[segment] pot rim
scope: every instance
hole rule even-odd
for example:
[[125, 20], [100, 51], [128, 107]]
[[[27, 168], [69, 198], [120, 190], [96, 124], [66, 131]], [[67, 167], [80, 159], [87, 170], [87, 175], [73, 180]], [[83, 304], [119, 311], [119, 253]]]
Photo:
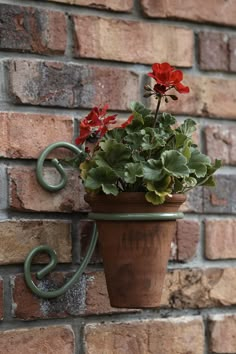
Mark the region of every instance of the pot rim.
[[[84, 197], [85, 201], [89, 203], [90, 204], [94, 202], [102, 202], [107, 203], [105, 202], [116, 203], [120, 203], [124, 202], [129, 204], [146, 203], [149, 205], [153, 205], [145, 199], [145, 192], [122, 192], [117, 195], [117, 196], [101, 194], [93, 194], [87, 193]], [[173, 194], [171, 197], [167, 196], [165, 201], [162, 205], [161, 203], [160, 206], [166, 204], [166, 203], [171, 204], [179, 203], [183, 204], [186, 199], [186, 195], [184, 194]]]

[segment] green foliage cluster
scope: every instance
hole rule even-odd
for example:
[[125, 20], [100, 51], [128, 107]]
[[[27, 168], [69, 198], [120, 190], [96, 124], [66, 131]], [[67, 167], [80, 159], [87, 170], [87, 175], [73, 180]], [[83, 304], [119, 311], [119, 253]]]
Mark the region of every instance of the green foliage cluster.
[[115, 128], [107, 132], [104, 136], [98, 143], [92, 155], [86, 158], [80, 165], [81, 176], [86, 190], [91, 193], [102, 193], [116, 195], [121, 192], [145, 192], [146, 200], [156, 205], [164, 203], [166, 197], [175, 193], [184, 193], [197, 186], [215, 186], [213, 174], [221, 165], [220, 160], [216, 160], [214, 164], [212, 164], [209, 157], [201, 153], [193, 141], [192, 135], [196, 128], [196, 123], [191, 119], [186, 119], [181, 125], [177, 126], [175, 117], [170, 114], [166, 113], [159, 114], [156, 124], [154, 114], [141, 103], [134, 102], [131, 107], [134, 117], [131, 123], [124, 128]]

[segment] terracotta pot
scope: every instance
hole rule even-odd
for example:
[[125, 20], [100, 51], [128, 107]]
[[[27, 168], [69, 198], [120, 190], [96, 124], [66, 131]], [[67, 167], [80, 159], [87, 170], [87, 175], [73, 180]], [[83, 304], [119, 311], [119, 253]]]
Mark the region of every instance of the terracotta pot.
[[[147, 308], [158, 307], [160, 303], [163, 285], [172, 242], [176, 229], [176, 221], [100, 221], [96, 221], [99, 234], [99, 240], [104, 264], [104, 268], [107, 285], [111, 306], [115, 307], [136, 308]], [[155, 206], [149, 203], [145, 200], [144, 193], [130, 193], [121, 193], [117, 196], [96, 195], [94, 196], [86, 195], [85, 199], [90, 205], [93, 212], [102, 213], [144, 213], [177, 212], [180, 206], [185, 200], [185, 196], [177, 194], [167, 200], [163, 205]]]

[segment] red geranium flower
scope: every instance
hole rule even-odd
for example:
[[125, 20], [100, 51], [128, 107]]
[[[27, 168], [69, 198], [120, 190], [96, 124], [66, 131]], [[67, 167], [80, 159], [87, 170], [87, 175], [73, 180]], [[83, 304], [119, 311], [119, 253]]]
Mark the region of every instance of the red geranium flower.
[[156, 85], [154, 86], [154, 90], [158, 93], [162, 95], [164, 95], [169, 89], [174, 88], [180, 93], [188, 93], [189, 91], [189, 87], [183, 85], [181, 82], [183, 79], [183, 74], [181, 70], [177, 70], [173, 67], [169, 66], [171, 65], [167, 63], [156, 63], [152, 65], [152, 67], [153, 72], [152, 73], [148, 73], [148, 77], [149, 76], [156, 80]]
[[134, 117], [132, 114], [121, 126], [121, 128], [126, 128], [126, 126], [128, 126], [132, 121]]
[[89, 137], [96, 139], [103, 137], [108, 130], [108, 129], [107, 125], [116, 123], [116, 115], [114, 115], [106, 117], [106, 113], [108, 108], [108, 105], [106, 105], [102, 108], [94, 107], [90, 113], [81, 121], [80, 126], [80, 135], [76, 138], [75, 142], [78, 146], [79, 145], [83, 144]]

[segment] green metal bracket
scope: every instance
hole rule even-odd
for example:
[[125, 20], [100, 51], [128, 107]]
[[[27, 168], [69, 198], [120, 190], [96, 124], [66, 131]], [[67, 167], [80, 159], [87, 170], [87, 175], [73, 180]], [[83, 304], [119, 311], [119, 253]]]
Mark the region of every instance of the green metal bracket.
[[[44, 245], [36, 247], [30, 252], [26, 258], [24, 266], [25, 280], [32, 292], [38, 296], [45, 299], [54, 298], [63, 295], [80, 277], [84, 271], [94, 251], [98, 236], [96, 224], [94, 224], [91, 241], [85, 258], [76, 272], [69, 281], [60, 288], [52, 291], [43, 291], [36, 285], [32, 277], [31, 271], [31, 267], [33, 259], [37, 254], [43, 252], [48, 254], [50, 258], [49, 264], [36, 273], [36, 279], [41, 280], [55, 268], [57, 264], [57, 256], [55, 251], [51, 247]], [[50, 145], [43, 151], [38, 160], [36, 171], [37, 179], [40, 185], [45, 189], [52, 192], [56, 192], [64, 188], [67, 182], [67, 177], [64, 168], [57, 159], [52, 159], [52, 164], [60, 174], [61, 180], [58, 185], [53, 186], [49, 184], [44, 180], [43, 173], [43, 168], [44, 162], [48, 155], [56, 148], [66, 148], [77, 154], [83, 153], [80, 149], [70, 143], [64, 142], [59, 142]], [[88, 219], [97, 220], [104, 220], [123, 221], [134, 220], [138, 221], [145, 220], [174, 220], [183, 218], [183, 213], [177, 212], [175, 213], [134, 213], [126, 214], [118, 213], [114, 214], [92, 213], [88, 213]]]

